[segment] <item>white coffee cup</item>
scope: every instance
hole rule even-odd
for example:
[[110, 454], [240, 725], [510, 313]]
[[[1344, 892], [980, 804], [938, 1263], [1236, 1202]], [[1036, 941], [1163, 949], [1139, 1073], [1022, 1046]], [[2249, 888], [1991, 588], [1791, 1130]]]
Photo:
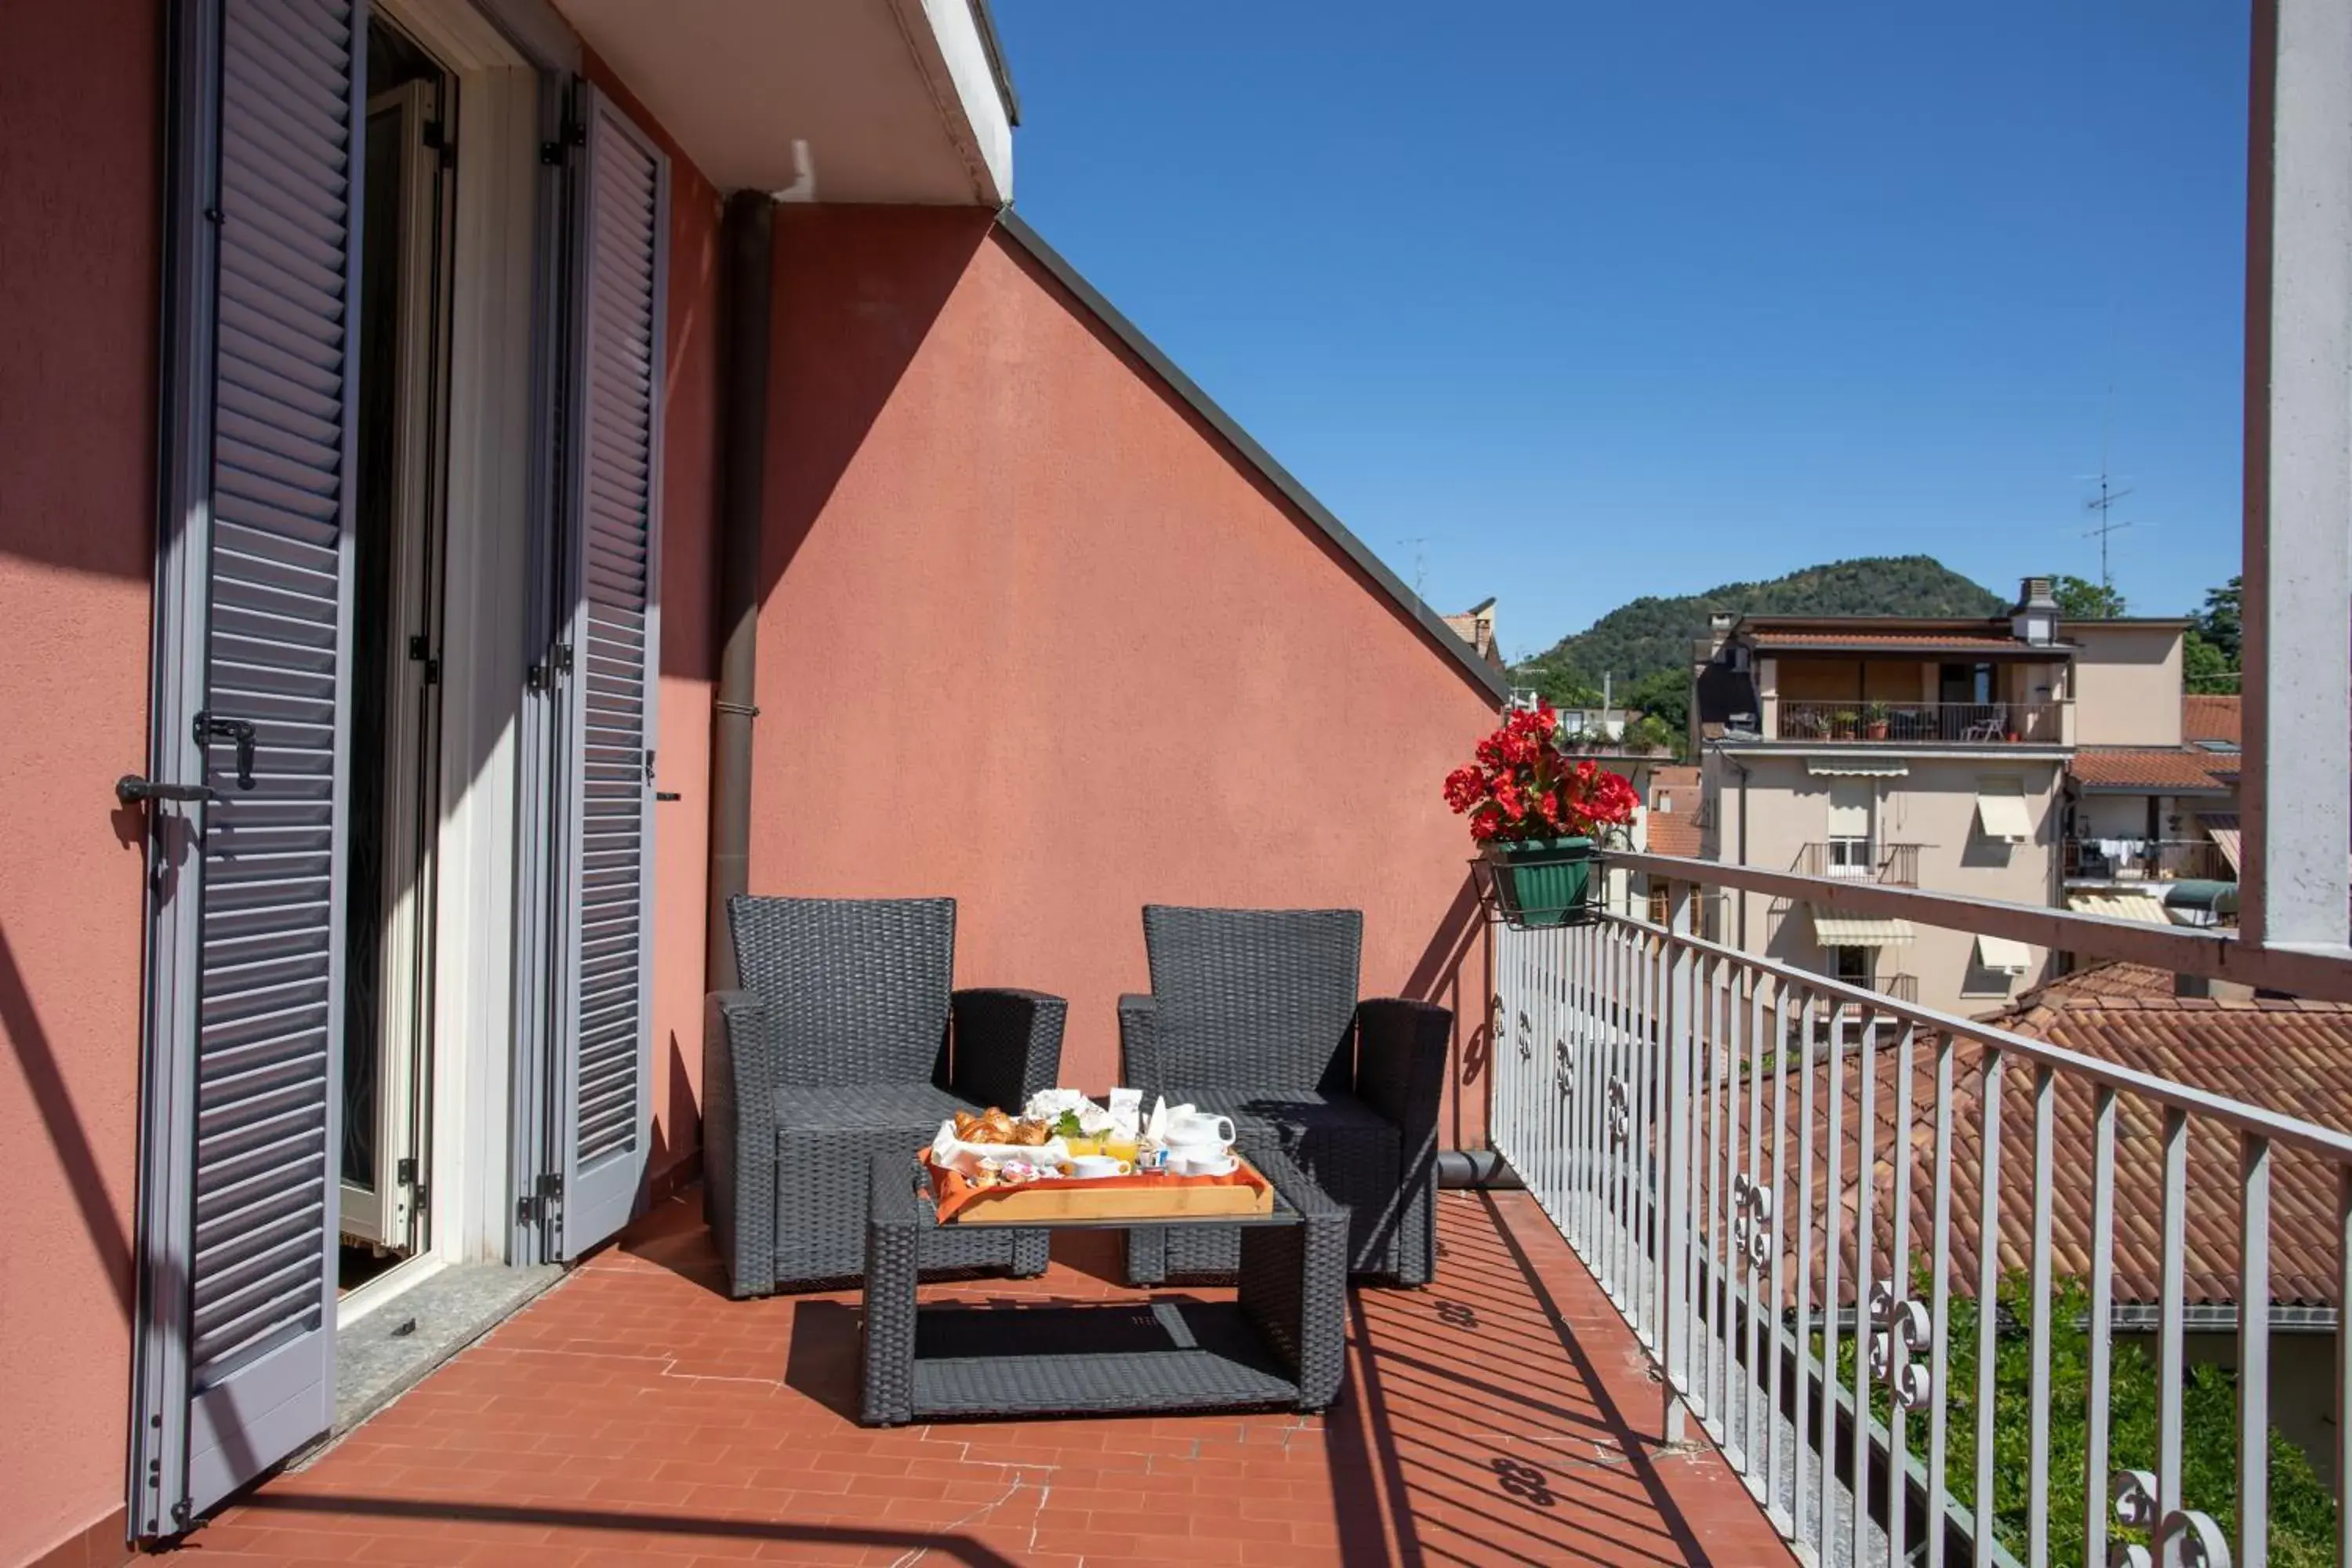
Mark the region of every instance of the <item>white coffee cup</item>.
[[1192, 1111], [1171, 1117], [1166, 1131], [1166, 1142], [1172, 1146], [1213, 1143], [1221, 1146], [1231, 1145], [1235, 1140], [1235, 1127], [1230, 1118], [1207, 1112]]
[[1068, 1163], [1069, 1175], [1078, 1179], [1097, 1179], [1131, 1174], [1134, 1168], [1129, 1162], [1105, 1155], [1080, 1155], [1072, 1157]]
[[1171, 1173], [1181, 1176], [1220, 1176], [1231, 1173], [1237, 1166], [1236, 1157], [1223, 1146], [1195, 1145], [1170, 1150], [1168, 1168]]

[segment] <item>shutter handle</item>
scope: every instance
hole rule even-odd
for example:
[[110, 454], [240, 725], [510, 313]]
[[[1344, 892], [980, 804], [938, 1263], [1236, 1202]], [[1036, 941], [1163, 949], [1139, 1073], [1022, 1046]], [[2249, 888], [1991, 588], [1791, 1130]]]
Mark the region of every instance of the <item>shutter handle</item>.
[[150, 801], [205, 803], [216, 798], [214, 791], [202, 784], [173, 784], [153, 783], [141, 775], [125, 774], [116, 782], [115, 794], [125, 805]]
[[252, 723], [243, 720], [217, 717], [200, 711], [194, 720], [194, 739], [199, 747], [207, 747], [211, 740], [220, 738], [233, 740], [236, 747], [236, 773], [239, 791], [251, 791], [255, 786], [254, 769], [256, 748], [256, 732]]

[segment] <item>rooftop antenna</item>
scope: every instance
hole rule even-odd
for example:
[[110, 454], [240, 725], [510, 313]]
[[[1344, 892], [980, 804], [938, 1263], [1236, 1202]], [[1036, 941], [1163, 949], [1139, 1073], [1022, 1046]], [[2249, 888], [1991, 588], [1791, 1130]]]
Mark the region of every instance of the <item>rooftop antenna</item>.
[[2112, 515], [2114, 506], [2135, 491], [2131, 488], [2117, 489], [2112, 488], [2110, 477], [2104, 468], [2097, 477], [2099, 494], [2084, 501], [2085, 510], [2096, 515], [2099, 521], [2095, 526], [2084, 531], [2083, 538], [2098, 538], [2100, 549], [2100, 583], [2104, 594], [2112, 596], [2112, 583], [2110, 542], [2113, 535], [2136, 526], [2132, 521], [2116, 521]]
[[1425, 600], [1423, 590], [1425, 576], [1425, 546], [1428, 542], [1427, 536], [1415, 536], [1401, 539], [1396, 542], [1413, 548], [1413, 564], [1412, 592], [1416, 599]]

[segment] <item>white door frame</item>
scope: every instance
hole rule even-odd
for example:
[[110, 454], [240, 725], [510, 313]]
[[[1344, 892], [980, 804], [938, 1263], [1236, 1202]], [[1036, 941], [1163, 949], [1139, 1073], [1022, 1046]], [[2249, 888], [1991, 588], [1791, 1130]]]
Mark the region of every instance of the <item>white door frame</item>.
[[[404, 1251], [413, 1247], [420, 1215], [413, 1201], [420, 1189], [429, 1197], [429, 1139], [417, 1108], [431, 1109], [430, 920], [437, 858], [423, 814], [438, 818], [437, 777], [425, 780], [426, 751], [437, 745], [438, 633], [435, 615], [440, 564], [442, 411], [448, 351], [446, 312], [440, 309], [446, 237], [441, 207], [446, 174], [427, 145], [439, 93], [425, 81], [413, 81], [372, 97], [369, 118], [389, 110], [399, 115], [405, 146], [400, 165], [403, 251], [399, 265], [394, 469], [390, 515], [395, 534], [387, 601], [383, 803], [378, 832], [383, 874], [380, 915], [374, 1185], [341, 1184], [343, 1234]], [[425, 637], [422, 648], [406, 646], [413, 632]]]
[[523, 609], [548, 574], [530, 518], [544, 500], [541, 366], [543, 305], [542, 97], [549, 72], [567, 63], [530, 57], [469, 0], [377, 0], [377, 9], [438, 57], [454, 80], [456, 172], [448, 375], [440, 776], [434, 930], [430, 1254], [446, 1262], [514, 1261], [513, 1238], [516, 1098], [518, 796], [526, 652]]

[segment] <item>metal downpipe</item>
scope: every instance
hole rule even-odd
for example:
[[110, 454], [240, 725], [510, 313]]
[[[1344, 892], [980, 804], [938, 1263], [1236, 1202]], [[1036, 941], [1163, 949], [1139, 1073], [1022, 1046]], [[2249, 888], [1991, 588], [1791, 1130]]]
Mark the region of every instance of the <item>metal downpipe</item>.
[[722, 496], [716, 544], [717, 689], [713, 703], [706, 957], [706, 989], [733, 990], [738, 979], [726, 916], [728, 899], [747, 889], [756, 694], [757, 622], [761, 601], [765, 450], [772, 338], [773, 201], [763, 192], [745, 191], [729, 197], [723, 218], [726, 265], [721, 468]]

